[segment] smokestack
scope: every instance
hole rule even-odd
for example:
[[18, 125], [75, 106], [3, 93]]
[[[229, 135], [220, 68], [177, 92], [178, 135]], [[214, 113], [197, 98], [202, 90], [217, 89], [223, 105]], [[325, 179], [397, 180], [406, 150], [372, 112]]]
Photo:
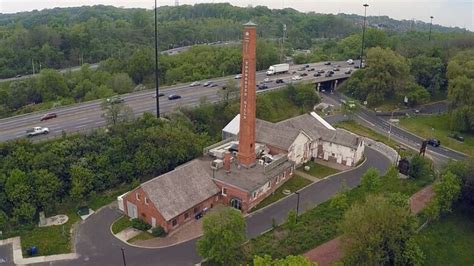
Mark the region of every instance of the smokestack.
[[255, 134], [256, 112], [256, 47], [256, 24], [249, 22], [244, 25], [242, 47], [242, 77], [240, 87], [240, 95], [241, 99], [240, 106], [240, 119], [239, 142], [239, 150], [237, 156], [239, 164], [247, 168], [255, 165], [256, 158], [255, 149]]
[[231, 162], [231, 153], [228, 151], [227, 150], [224, 154], [224, 163], [223, 161], [225, 171], [228, 172], [230, 172]]

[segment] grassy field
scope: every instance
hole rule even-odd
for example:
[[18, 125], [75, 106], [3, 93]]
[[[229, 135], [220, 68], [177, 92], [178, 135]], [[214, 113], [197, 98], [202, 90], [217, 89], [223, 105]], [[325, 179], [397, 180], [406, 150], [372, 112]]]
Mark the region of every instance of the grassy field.
[[21, 238], [21, 243], [23, 255], [27, 256], [26, 252], [29, 247], [36, 246], [38, 250], [38, 256], [44, 256], [56, 254], [69, 253], [71, 252], [71, 245], [72, 245], [70, 232], [72, 227], [80, 218], [74, 211], [69, 211], [67, 214], [69, 218], [68, 222], [64, 225], [44, 227], [36, 227], [31, 230], [22, 230], [19, 234]]
[[271, 195], [266, 198], [261, 202], [253, 209], [252, 208], [252, 212], [262, 208], [272, 203], [277, 201], [282, 198], [286, 197], [285, 193], [284, 195], [282, 191], [287, 189], [291, 191], [291, 193], [292, 193], [312, 183], [311, 181], [305, 178], [301, 177], [297, 175], [294, 175], [293, 177], [286, 182], [280, 187]]
[[[305, 172], [313, 176], [320, 179], [330, 175], [338, 173], [339, 171], [335, 169], [316, 163], [312, 161], [309, 161], [302, 166], [297, 170], [304, 172]], [[310, 166], [310, 170], [307, 172], [304, 170], [304, 166]]]
[[132, 243], [143, 240], [148, 240], [156, 237], [147, 232], [143, 231], [144, 232], [141, 232], [136, 236], [128, 240], [127, 242]]
[[[246, 258], [250, 259], [255, 255], [269, 254], [274, 258], [279, 258], [284, 257], [290, 254], [301, 254], [339, 235], [338, 229], [338, 224], [341, 220], [345, 210], [339, 210], [331, 206], [331, 199], [308, 211], [300, 216], [299, 221], [295, 228], [291, 231], [285, 223], [268, 232], [249, 241], [244, 247]], [[399, 192], [403, 194], [410, 195], [433, 181], [429, 177], [416, 181], [412, 179], [403, 180], [398, 178], [394, 171], [390, 171], [382, 179], [382, 187], [378, 190], [381, 193]], [[365, 198], [365, 191], [359, 188], [356, 188], [346, 192], [347, 200], [350, 205]]]
[[[69, 202], [58, 207], [57, 214], [65, 213], [68, 215], [69, 219], [67, 223], [59, 226], [39, 227], [35, 227], [31, 229], [26, 229], [20, 230], [14, 235], [19, 235], [21, 238], [21, 245], [24, 256], [26, 256], [26, 250], [32, 246], [36, 246], [38, 248], [38, 252], [37, 256], [44, 256], [58, 254], [68, 253], [72, 252], [71, 234], [70, 233], [72, 226], [81, 218], [77, 215], [76, 210], [75, 203]], [[96, 210], [105, 205], [109, 204], [115, 200], [117, 196], [122, 194], [129, 189], [129, 185], [121, 185], [114, 189], [103, 192], [92, 197], [88, 200], [86, 205], [92, 209]]]
[[122, 216], [121, 218], [115, 221], [112, 225], [112, 231], [115, 235], [116, 234], [120, 232], [129, 227], [131, 227], [131, 223], [130, 218], [126, 216]]
[[441, 141], [441, 145], [460, 151], [474, 157], [474, 135], [464, 134], [460, 134], [465, 138], [465, 142], [461, 142], [447, 136], [451, 133], [449, 126], [449, 118], [447, 114], [442, 115], [422, 116], [418, 116], [407, 118], [400, 119], [400, 125], [406, 129], [422, 137], [427, 138], [436, 138]]
[[465, 208], [458, 208], [452, 213], [429, 225], [416, 236], [416, 239], [424, 253], [425, 257], [424, 265], [463, 265], [470, 266], [474, 265], [474, 211], [471, 209], [470, 211]]

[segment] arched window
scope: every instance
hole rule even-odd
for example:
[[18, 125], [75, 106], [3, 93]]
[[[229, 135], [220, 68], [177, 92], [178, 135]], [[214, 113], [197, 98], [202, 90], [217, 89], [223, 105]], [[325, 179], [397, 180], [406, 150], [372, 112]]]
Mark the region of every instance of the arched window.
[[230, 203], [232, 207], [237, 209], [240, 210], [241, 210], [242, 206], [240, 205], [242, 205], [242, 201], [240, 199], [236, 198], [232, 198], [230, 202]]

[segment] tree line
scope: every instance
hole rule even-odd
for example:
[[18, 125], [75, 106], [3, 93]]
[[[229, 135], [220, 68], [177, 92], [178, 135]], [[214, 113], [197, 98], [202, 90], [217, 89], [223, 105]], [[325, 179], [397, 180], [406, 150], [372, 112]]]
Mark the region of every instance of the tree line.
[[[57, 8], [53, 9], [13, 14], [0, 14], [0, 79], [22, 74], [32, 73], [33, 68], [37, 71], [42, 68], [62, 68], [101, 61], [115, 56], [119, 58], [130, 56], [135, 50], [153, 47], [154, 23], [152, 10], [138, 9], [126, 9], [100, 5], [91, 7]], [[310, 49], [317, 39], [342, 38], [360, 30], [362, 16], [328, 15], [312, 13], [302, 13], [290, 8], [279, 10], [259, 6], [252, 8], [242, 8], [224, 4], [197, 4], [192, 6], [186, 5], [175, 7], [159, 7], [158, 12], [158, 30], [160, 50], [189, 45], [219, 41], [238, 40], [241, 36], [242, 24], [250, 20], [258, 24], [258, 36], [264, 38], [274, 39], [283, 37], [283, 24], [287, 26], [286, 43], [291, 47], [297, 49]], [[392, 21], [385, 30], [398, 32], [407, 31], [406, 27], [397, 27], [405, 23]], [[435, 26], [435, 30], [460, 32], [458, 29]], [[418, 23], [412, 30], [426, 30], [426, 24]], [[374, 17], [374, 22], [389, 19], [384, 17]], [[374, 23], [373, 27], [379, 27], [379, 23]]]

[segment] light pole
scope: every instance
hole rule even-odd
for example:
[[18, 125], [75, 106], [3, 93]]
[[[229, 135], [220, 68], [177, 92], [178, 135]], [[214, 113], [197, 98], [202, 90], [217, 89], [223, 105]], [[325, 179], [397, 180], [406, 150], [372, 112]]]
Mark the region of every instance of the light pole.
[[298, 221], [299, 208], [300, 196], [300, 192], [296, 191], [295, 194], [297, 195], [297, 199], [296, 214], [296, 224]]
[[157, 0], [155, 0], [154, 18], [155, 20], [155, 46], [155, 76], [156, 96], [156, 113], [158, 118], [160, 117], [159, 98], [159, 84], [158, 65], [158, 47], [157, 28]]
[[363, 26], [362, 43], [361, 48], [360, 63], [359, 67], [362, 68], [363, 55], [365, 40], [365, 34], [366, 18], [366, 10], [369, 5], [368, 4], [364, 4], [364, 21]]
[[126, 261], [125, 257], [124, 248], [122, 247], [121, 249], [123, 261], [123, 265], [126, 266]]
[[429, 42], [431, 40], [431, 36], [432, 26], [432, 22], [434, 17], [432, 16], [430, 16], [430, 21], [429, 36]]

